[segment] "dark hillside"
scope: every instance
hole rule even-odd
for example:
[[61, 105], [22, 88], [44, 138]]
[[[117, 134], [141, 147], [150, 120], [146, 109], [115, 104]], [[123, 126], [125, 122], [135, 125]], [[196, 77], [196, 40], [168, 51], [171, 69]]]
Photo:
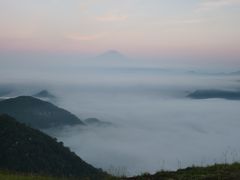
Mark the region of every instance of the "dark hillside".
[[69, 148], [63, 146], [63, 143], [59, 142], [47, 135], [43, 133], [38, 130], [33, 129], [23, 124], [16, 121], [8, 115], [0, 115], [0, 169], [26, 173], [34, 173], [44, 175], [62, 176], [71, 177], [91, 177], [94, 179], [99, 179], [104, 176], [103, 172], [86, 163], [74, 153], [69, 150]]

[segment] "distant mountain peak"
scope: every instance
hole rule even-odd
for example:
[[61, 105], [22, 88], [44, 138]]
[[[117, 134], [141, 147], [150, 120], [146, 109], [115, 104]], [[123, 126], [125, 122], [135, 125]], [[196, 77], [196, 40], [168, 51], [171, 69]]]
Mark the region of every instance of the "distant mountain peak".
[[112, 126], [113, 124], [109, 122], [98, 120], [100, 119], [94, 118], [88, 118], [84, 120], [84, 123], [87, 125], [104, 126]]
[[108, 60], [115, 60], [126, 59], [126, 56], [124, 55], [120, 52], [116, 50], [111, 50], [104, 52], [104, 53], [97, 57], [98, 58]]
[[46, 90], [41, 90], [41, 91], [33, 95], [34, 97], [47, 98], [55, 98], [55, 96], [48, 91]]
[[110, 54], [114, 54], [121, 55], [121, 53], [119, 51], [112, 49], [107, 51], [104, 53]]

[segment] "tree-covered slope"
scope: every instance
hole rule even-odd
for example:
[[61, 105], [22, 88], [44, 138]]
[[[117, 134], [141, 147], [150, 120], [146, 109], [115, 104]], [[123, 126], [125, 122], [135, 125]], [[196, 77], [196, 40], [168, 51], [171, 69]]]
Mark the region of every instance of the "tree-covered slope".
[[48, 102], [29, 96], [19, 96], [19, 97], [7, 99], [7, 100], [0, 101], [0, 114], [3, 113], [8, 114], [13, 117], [17, 119], [19, 121], [29, 125], [34, 128], [39, 128], [37, 129], [45, 128], [49, 128], [59, 126], [67, 125], [84, 124], [79, 118], [69, 112], [54, 105]]
[[91, 177], [95, 179], [99, 179], [104, 176], [103, 172], [86, 163], [74, 153], [69, 150], [69, 148], [63, 146], [62, 142], [58, 142], [54, 139], [38, 130], [36, 130], [16, 121], [8, 115], [0, 115], [0, 169], [5, 170], [28, 173], [33, 173], [45, 175], [61, 176], [74, 177]]

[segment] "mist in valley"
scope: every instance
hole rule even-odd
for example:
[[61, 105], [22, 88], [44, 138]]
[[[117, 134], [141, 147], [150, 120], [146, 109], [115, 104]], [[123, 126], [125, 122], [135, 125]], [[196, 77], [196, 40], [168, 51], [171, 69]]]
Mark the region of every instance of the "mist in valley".
[[[239, 76], [217, 75], [215, 69], [211, 70], [202, 68], [201, 73], [194, 73], [192, 67], [183, 68], [179, 67], [142, 65], [138, 63], [127, 65], [123, 63], [116, 66], [104, 64], [93, 66], [83, 62], [70, 64], [64, 61], [59, 64], [37, 66], [35, 62], [27, 72], [28, 67], [21, 66], [1, 69], [1, 98], [23, 95], [31, 95], [43, 89], [47, 90], [57, 97], [53, 103], [75, 114], [82, 120], [89, 118], [95, 118], [112, 124], [105, 126], [78, 126], [44, 130], [49, 134], [56, 137], [88, 163], [114, 174], [136, 175], [145, 172], [152, 173], [162, 169], [173, 170], [193, 165], [204, 165], [222, 162], [232, 162], [240, 160], [240, 146], [236, 141], [240, 136], [239, 130], [240, 126], [239, 118], [240, 114], [240, 101], [217, 98], [209, 99], [192, 99], [186, 96], [195, 90], [210, 89], [236, 91], [240, 91]], [[234, 68], [224, 70], [228, 73], [233, 72]], [[3, 76], [4, 72], [9, 72], [8, 76]], [[16, 74], [10, 74], [12, 70]]]

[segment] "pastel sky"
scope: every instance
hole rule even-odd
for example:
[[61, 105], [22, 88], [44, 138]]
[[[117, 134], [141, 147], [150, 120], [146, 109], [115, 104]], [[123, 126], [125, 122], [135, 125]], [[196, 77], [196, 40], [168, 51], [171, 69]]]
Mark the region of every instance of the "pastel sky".
[[0, 0], [0, 51], [19, 51], [30, 52], [34, 51], [45, 52], [67, 52], [96, 54], [111, 49], [115, 49], [134, 56], [158, 56], [171, 54], [182, 55], [186, 54], [208, 56], [215, 55], [240, 57], [240, 0], [136, 0]]

